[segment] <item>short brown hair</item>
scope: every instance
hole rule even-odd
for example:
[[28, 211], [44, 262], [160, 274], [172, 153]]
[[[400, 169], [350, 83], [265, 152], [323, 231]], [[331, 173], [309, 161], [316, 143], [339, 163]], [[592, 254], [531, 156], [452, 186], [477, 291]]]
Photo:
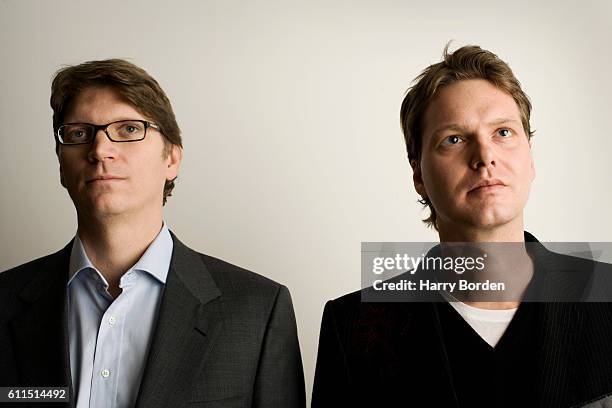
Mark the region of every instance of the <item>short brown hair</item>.
[[[478, 46], [473, 45], [461, 47], [452, 53], [448, 53], [449, 43], [444, 48], [442, 61], [427, 67], [413, 80], [414, 85], [410, 87], [405, 96], [400, 109], [400, 120], [410, 163], [420, 162], [422, 143], [423, 117], [429, 104], [440, 88], [461, 80], [478, 79], [485, 79], [498, 88], [512, 96], [518, 106], [524, 131], [529, 139], [533, 136], [530, 125], [531, 104], [528, 97], [523, 91], [519, 82], [506, 62], [493, 53]], [[430, 209], [431, 215], [422, 221], [428, 226], [432, 226], [438, 231], [436, 211], [428, 197], [424, 197], [418, 201]]]
[[[120, 59], [108, 59], [97, 61], [90, 61], [77, 65], [65, 67], [56, 72], [52, 82], [50, 104], [53, 111], [53, 125], [54, 135], [63, 123], [64, 117], [75, 97], [86, 88], [93, 86], [111, 87], [126, 101], [147, 118], [155, 122], [159, 127], [165, 143], [164, 155], [166, 158], [174, 145], [182, 147], [182, 141], [179, 128], [170, 101], [157, 81], [141, 68], [130, 62]], [[174, 180], [166, 180], [163, 195], [163, 205], [171, 194], [175, 185]], [[59, 145], [56, 138], [56, 153], [58, 153]]]

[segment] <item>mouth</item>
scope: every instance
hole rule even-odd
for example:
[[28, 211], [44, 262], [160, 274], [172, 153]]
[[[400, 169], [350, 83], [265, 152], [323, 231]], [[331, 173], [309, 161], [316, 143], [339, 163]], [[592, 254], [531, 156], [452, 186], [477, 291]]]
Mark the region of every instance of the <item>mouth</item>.
[[505, 187], [505, 186], [501, 184], [497, 184], [495, 185], [491, 185], [478, 187], [469, 191], [471, 193], [488, 192], [492, 192], [497, 191]]
[[95, 177], [86, 181], [86, 184], [99, 183], [107, 183], [119, 181], [123, 180], [125, 179], [120, 177], [114, 176], [98, 176], [100, 177]]
[[476, 184], [468, 193], [475, 193], [494, 192], [502, 189], [507, 186], [499, 180], [486, 180]]

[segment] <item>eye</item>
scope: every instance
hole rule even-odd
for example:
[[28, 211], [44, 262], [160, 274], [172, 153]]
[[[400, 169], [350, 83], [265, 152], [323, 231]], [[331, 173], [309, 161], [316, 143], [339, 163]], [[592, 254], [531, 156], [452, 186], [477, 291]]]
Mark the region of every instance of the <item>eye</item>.
[[136, 133], [141, 131], [142, 127], [141, 123], [134, 121], [127, 121], [125, 122], [118, 122], [117, 124], [119, 132], [125, 135], [128, 135]]
[[512, 135], [512, 131], [510, 129], [504, 128], [502, 128], [497, 131], [498, 135], [502, 136], [504, 138], [508, 137]]
[[452, 136], [445, 137], [442, 142], [441, 145], [444, 146], [455, 145], [462, 141], [461, 137], [457, 135], [450, 135]]
[[81, 140], [87, 138], [88, 134], [88, 133], [87, 129], [81, 126], [66, 126], [63, 130], [64, 138], [67, 140], [72, 140], [76, 141]]
[[114, 137], [125, 140], [135, 140], [140, 138], [143, 132], [143, 126], [140, 122], [134, 121], [124, 121], [120, 122], [116, 122], [111, 125], [108, 130], [111, 132], [111, 136]]

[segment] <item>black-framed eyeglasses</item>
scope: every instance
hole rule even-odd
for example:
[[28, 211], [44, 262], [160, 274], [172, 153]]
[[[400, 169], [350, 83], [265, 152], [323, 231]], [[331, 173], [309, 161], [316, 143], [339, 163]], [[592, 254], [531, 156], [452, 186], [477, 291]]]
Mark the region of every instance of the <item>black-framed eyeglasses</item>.
[[59, 126], [56, 132], [56, 137], [60, 144], [65, 145], [75, 145], [92, 143], [95, 139], [96, 135], [99, 130], [103, 130], [109, 139], [114, 142], [134, 142], [144, 140], [148, 128], [153, 128], [159, 131], [160, 129], [157, 124], [143, 120], [121, 120], [102, 125], [98, 125], [87, 123], [69, 123]]

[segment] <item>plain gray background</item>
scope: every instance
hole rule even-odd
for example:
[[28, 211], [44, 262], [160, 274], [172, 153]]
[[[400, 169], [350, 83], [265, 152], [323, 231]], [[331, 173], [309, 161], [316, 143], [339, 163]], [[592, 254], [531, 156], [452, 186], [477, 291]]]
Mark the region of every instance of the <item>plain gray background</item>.
[[0, 113], [2, 193], [0, 271], [57, 250], [69, 241], [76, 231], [75, 211], [67, 194], [60, 185], [48, 102], [52, 75], [61, 65], [113, 57], [125, 58], [143, 67], [159, 81], [171, 100], [184, 137], [185, 156], [174, 196], [168, 201], [165, 218], [171, 229], [192, 248], [224, 259], [286, 284], [291, 289], [298, 322], [308, 394], [311, 390], [321, 313], [325, 301], [360, 288], [360, 241], [436, 241], [438, 236], [419, 221], [427, 215], [417, 203], [398, 119], [401, 100], [412, 79], [427, 65], [440, 61], [443, 46], [452, 39], [451, 50], [466, 44], [479, 44], [508, 61], [533, 103], [534, 152], [537, 174], [526, 213], [526, 228], [543, 241], [611, 241], [611, 118], [612, 8], [610, 1], [579, 2], [403, 1], [185, 1], [181, 2], [113, 1], [108, 2], [0, 0], [0, 49], [2, 53]]

